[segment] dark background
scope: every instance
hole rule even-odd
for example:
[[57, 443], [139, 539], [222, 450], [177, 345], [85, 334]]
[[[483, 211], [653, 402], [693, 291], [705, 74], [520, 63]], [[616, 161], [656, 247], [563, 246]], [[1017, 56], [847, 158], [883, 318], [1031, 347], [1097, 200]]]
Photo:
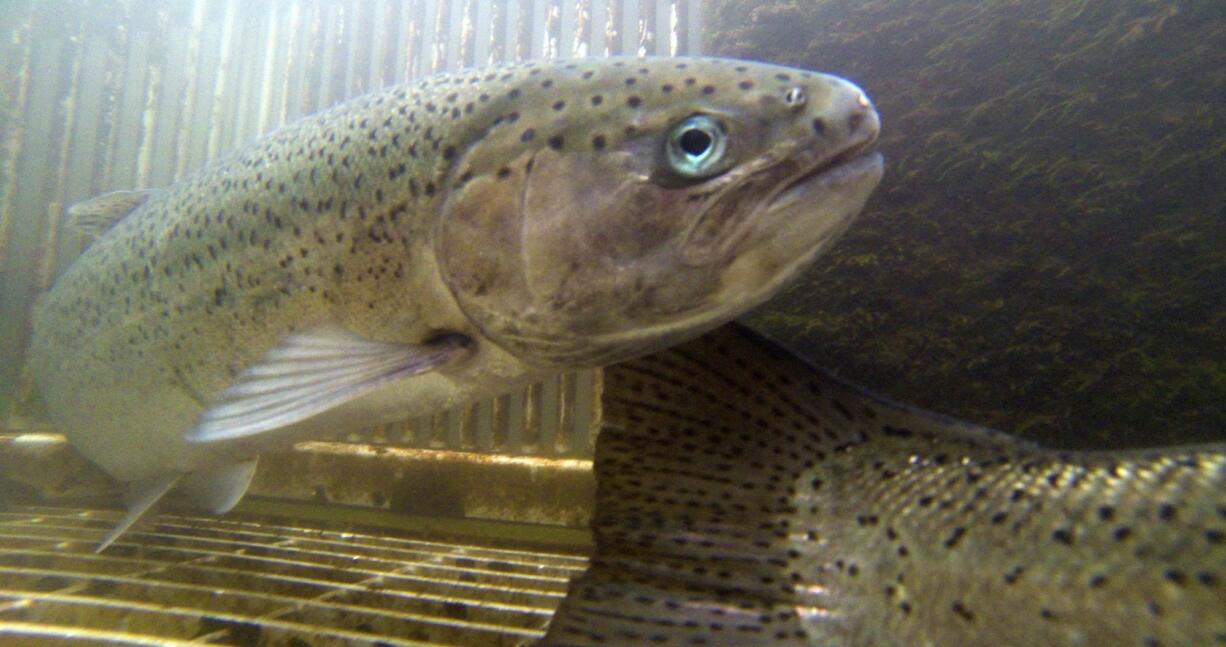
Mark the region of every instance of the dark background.
[[1030, 0], [1025, 2], [924, 0], [757, 2], [714, 0], [709, 3], [709, 53], [782, 63], [836, 73], [858, 82], [874, 98], [882, 117], [887, 174], [864, 214], [835, 249], [795, 286], [748, 322], [853, 382], [901, 401], [989, 425], [1060, 447], [1139, 447], [1226, 439], [1226, 2], [1183, 2]]

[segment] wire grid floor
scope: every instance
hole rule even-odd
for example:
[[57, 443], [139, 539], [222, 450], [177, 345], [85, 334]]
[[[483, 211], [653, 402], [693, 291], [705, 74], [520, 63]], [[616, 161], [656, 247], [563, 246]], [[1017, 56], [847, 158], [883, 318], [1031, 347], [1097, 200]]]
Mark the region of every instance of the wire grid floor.
[[501, 548], [492, 543], [454, 543], [430, 536], [330, 530], [306, 521], [287, 523], [231, 516], [222, 518], [165, 513], [133, 530], [101, 555], [92, 554], [93, 546], [120, 515], [116, 510], [12, 505], [0, 513], [0, 642], [7, 645], [108, 644], [151, 645], [202, 644], [317, 646], [328, 645], [522, 645], [541, 637], [571, 578], [586, 568], [586, 557], [573, 553]]

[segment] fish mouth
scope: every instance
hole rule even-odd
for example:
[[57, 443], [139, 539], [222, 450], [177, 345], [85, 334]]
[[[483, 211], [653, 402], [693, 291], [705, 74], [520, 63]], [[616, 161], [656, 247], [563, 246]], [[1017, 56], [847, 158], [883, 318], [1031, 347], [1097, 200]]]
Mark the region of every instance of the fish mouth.
[[875, 137], [851, 146], [832, 156], [814, 162], [811, 166], [797, 174], [780, 188], [776, 193], [764, 202], [769, 207], [799, 187], [807, 186], [813, 182], [830, 185], [834, 185], [857, 181], [879, 170], [883, 164], [883, 156], [874, 149]]
[[[789, 218], [808, 220], [818, 229], [828, 228], [834, 220], [851, 218], [855, 213], [837, 206], [847, 194], [867, 193], [861, 187], [874, 188], [879, 180], [883, 165], [883, 157], [873, 149], [876, 137], [868, 137], [833, 154], [804, 154], [794, 155], [749, 176], [712, 199], [712, 205], [688, 234], [684, 249], [684, 258], [688, 265], [701, 265], [733, 257], [741, 246], [758, 231], [774, 227], [782, 220]], [[806, 211], [812, 213], [808, 218], [802, 214]]]

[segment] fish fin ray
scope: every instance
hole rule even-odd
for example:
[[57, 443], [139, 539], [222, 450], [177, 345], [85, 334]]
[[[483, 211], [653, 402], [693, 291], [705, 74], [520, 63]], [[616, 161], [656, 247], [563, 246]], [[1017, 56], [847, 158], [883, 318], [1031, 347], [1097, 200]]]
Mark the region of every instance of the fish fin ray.
[[214, 514], [223, 514], [231, 510], [242, 498], [249, 487], [257, 466], [258, 458], [193, 472], [185, 476], [179, 488], [186, 493], [193, 503], [207, 509]]
[[95, 554], [102, 552], [150, 511], [159, 500], [176, 485], [183, 475], [178, 473], [173, 473], [150, 479], [129, 483], [129, 492], [126, 498], [127, 512], [119, 522], [100, 542], [94, 550]]
[[444, 335], [433, 341], [418, 345], [400, 344], [371, 341], [339, 329], [330, 327], [287, 337], [282, 344], [272, 349], [257, 363], [242, 373], [236, 382], [224, 391], [219, 401], [203, 413], [195, 426], [185, 434], [188, 442], [207, 443], [252, 437], [299, 422], [361, 396], [386, 383], [424, 373], [454, 361], [468, 348], [468, 339], [458, 335]]
[[151, 198], [165, 193], [164, 189], [144, 189], [146, 190], [113, 191], [76, 204], [68, 209], [68, 224], [73, 228], [94, 238], [101, 236], [109, 228], [135, 210]]

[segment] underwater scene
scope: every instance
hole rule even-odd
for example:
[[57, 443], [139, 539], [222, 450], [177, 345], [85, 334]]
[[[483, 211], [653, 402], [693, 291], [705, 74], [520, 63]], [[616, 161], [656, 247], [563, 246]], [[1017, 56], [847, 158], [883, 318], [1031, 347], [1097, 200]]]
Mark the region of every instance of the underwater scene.
[[257, 645], [1226, 645], [1226, 6], [1206, 1], [676, 0], [11, 0], [0, 13], [0, 473], [0, 644]]

